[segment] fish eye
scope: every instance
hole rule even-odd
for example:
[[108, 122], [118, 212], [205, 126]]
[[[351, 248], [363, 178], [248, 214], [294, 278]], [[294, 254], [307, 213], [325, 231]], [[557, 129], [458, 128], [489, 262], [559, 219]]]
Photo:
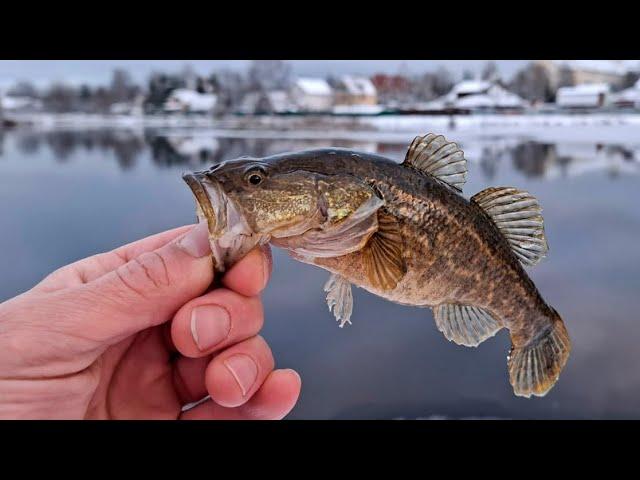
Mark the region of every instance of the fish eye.
[[266, 176], [266, 172], [263, 169], [259, 168], [254, 168], [245, 173], [245, 178], [248, 183], [254, 186], [260, 185]]

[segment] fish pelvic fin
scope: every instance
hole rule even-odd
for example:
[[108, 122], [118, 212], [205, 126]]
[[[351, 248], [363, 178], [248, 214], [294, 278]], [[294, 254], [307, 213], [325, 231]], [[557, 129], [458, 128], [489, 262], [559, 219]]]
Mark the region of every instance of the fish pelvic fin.
[[444, 136], [430, 133], [424, 136], [415, 137], [406, 154], [403, 164], [412, 167], [430, 175], [443, 184], [457, 192], [462, 192], [462, 188], [466, 181], [467, 171], [466, 160], [463, 152], [456, 143], [447, 141]]
[[553, 323], [545, 328], [526, 345], [512, 348], [508, 358], [508, 366], [510, 382], [513, 387], [515, 395], [529, 398], [533, 395], [541, 397], [547, 394], [549, 390], [553, 387], [566, 363], [571, 350], [571, 343], [565, 326], [559, 315], [554, 311]]
[[536, 198], [529, 193], [512, 187], [492, 187], [481, 191], [472, 197], [471, 201], [478, 205], [491, 219], [508, 241], [514, 253], [524, 266], [533, 266], [540, 262], [546, 255], [548, 251], [548, 245], [544, 230], [544, 222], [541, 214], [542, 209]]
[[331, 274], [323, 289], [327, 294], [326, 299], [329, 310], [333, 313], [341, 329], [346, 323], [351, 324], [350, 318], [353, 310], [353, 301], [352, 290], [350, 282], [339, 274]]
[[368, 242], [362, 250], [362, 256], [365, 273], [372, 286], [384, 290], [392, 290], [406, 273], [406, 267], [403, 257], [403, 242], [398, 223], [394, 216], [380, 209], [377, 214], [378, 229], [371, 237]]
[[493, 318], [487, 311], [481, 308], [469, 305], [451, 304], [443, 304], [436, 306], [433, 310], [434, 316], [437, 328], [441, 331], [448, 340], [460, 345], [471, 347], [476, 347], [485, 340], [493, 336], [503, 327], [501, 323]]

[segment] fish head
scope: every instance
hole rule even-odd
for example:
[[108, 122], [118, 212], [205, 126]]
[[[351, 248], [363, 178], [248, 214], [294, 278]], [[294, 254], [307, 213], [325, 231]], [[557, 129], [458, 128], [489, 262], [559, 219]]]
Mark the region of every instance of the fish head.
[[[188, 174], [183, 177], [196, 197], [198, 219], [208, 223], [210, 241], [216, 269], [223, 272], [256, 245], [272, 241], [276, 245], [310, 255], [314, 253], [324, 256], [348, 253], [361, 243], [362, 238], [375, 230], [375, 220], [363, 223], [382, 203], [369, 186], [363, 185], [352, 176], [323, 173], [317, 169], [311, 170], [303, 166], [296, 168], [295, 163], [243, 157], [216, 165], [205, 171]], [[363, 227], [354, 229], [355, 224]]]
[[207, 170], [185, 174], [183, 178], [195, 196], [198, 221], [207, 222], [215, 269], [222, 273], [257, 245], [266, 243], [273, 237], [291, 236], [305, 231], [317, 224], [320, 217], [315, 178], [303, 171], [283, 173], [276, 172], [272, 165], [259, 159], [241, 158], [216, 165]]

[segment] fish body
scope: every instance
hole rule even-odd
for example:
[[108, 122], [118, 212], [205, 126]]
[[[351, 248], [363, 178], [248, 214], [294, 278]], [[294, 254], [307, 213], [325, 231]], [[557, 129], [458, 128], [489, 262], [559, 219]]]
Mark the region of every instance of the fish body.
[[[437, 326], [448, 339], [465, 346], [476, 346], [505, 327], [510, 331], [512, 347], [509, 359], [510, 380], [518, 396], [544, 395], [554, 384], [567, 359], [570, 349], [568, 334], [557, 312], [545, 302], [522, 266], [536, 264], [548, 251], [538, 203], [529, 193], [512, 188], [489, 188], [468, 200], [460, 194], [466, 177], [466, 164], [461, 150], [443, 137], [431, 134], [415, 138], [402, 165], [380, 155], [335, 148], [310, 150], [258, 159], [244, 158], [226, 162], [185, 178], [196, 194], [199, 188], [204, 192], [198, 200], [201, 221], [209, 221], [214, 258], [222, 243], [241, 238], [240, 244], [225, 260], [218, 253], [217, 268], [222, 270], [257, 243], [270, 242], [289, 251], [295, 259], [324, 268], [332, 274], [325, 287], [329, 306], [342, 325], [350, 321], [352, 306], [351, 284], [356, 285], [388, 300], [407, 305], [432, 308]], [[224, 209], [227, 219], [235, 216], [234, 225], [219, 216], [212, 226], [211, 219]], [[213, 197], [215, 206], [205, 205]]]

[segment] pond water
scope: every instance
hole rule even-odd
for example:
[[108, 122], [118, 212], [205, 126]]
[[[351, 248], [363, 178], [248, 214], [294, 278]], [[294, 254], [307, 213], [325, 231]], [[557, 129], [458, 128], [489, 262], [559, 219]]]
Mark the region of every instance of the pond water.
[[[548, 258], [529, 272], [545, 299], [562, 314], [573, 341], [573, 353], [556, 387], [545, 398], [524, 399], [513, 396], [505, 366], [509, 343], [506, 330], [472, 350], [449, 343], [436, 328], [429, 310], [391, 304], [360, 289], [355, 289], [353, 325], [340, 330], [326, 308], [322, 288], [328, 273], [294, 261], [275, 249], [273, 279], [265, 293], [266, 324], [263, 333], [272, 346], [278, 367], [295, 367], [304, 379], [301, 400], [288, 418], [307, 419], [400, 418], [640, 418], [640, 248], [640, 151], [636, 140], [613, 144], [581, 141], [542, 143], [515, 137], [487, 136], [460, 141], [469, 161], [469, 180], [465, 188], [467, 197], [488, 186], [516, 186], [532, 192], [542, 203], [550, 249]], [[334, 145], [379, 153], [401, 161], [406, 144], [266, 138], [229, 138], [183, 131], [168, 132], [113, 130], [39, 132], [17, 129], [0, 135], [0, 300], [5, 300], [31, 287], [51, 271], [72, 261], [194, 220], [194, 201], [180, 174], [221, 160], [244, 155], [261, 156], [285, 151]]]

